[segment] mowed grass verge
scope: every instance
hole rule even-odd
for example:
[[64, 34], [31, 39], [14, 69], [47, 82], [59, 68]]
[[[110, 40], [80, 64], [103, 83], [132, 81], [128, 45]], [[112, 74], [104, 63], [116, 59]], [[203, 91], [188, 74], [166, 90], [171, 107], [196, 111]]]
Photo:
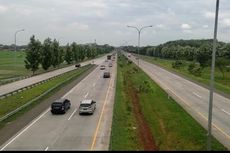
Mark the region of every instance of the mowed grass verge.
[[[204, 68], [203, 72], [202, 72], [201, 76], [195, 76], [193, 75], [187, 70], [189, 65], [192, 62], [186, 61], [184, 63], [180, 69], [176, 69], [172, 68], [172, 63], [176, 61], [174, 60], [169, 60], [146, 56], [141, 55], [140, 57], [144, 60], [151, 63], [155, 64], [164, 68], [172, 72], [177, 72], [175, 73], [181, 74], [185, 77], [203, 84], [207, 86], [209, 86], [210, 82], [210, 72], [211, 68], [209, 67]], [[225, 77], [223, 78], [222, 74], [218, 68], [216, 68], [215, 71], [215, 88], [220, 91], [221, 91], [230, 95], [230, 72], [225, 71], [224, 73]]]
[[[0, 118], [4, 116], [12, 111], [25, 104], [44, 93], [45, 92], [51, 88], [55, 86], [57, 86], [57, 88], [59, 88], [68, 83], [74, 79], [75, 79], [92, 67], [92, 65], [90, 64], [69, 72], [67, 72], [47, 82], [36, 86], [32, 88], [18, 93], [9, 97], [0, 100]], [[46, 94], [51, 94], [56, 91], [55, 90], [54, 88], [54, 90]], [[40, 102], [40, 100], [38, 100], [34, 103]]]
[[[20, 77], [29, 76], [33, 75], [32, 74], [32, 71], [26, 69], [25, 67], [25, 63], [24, 61], [26, 56], [26, 52], [24, 51], [18, 51], [16, 52], [14, 51], [0, 50], [0, 85], [3, 84], [5, 84], [20, 79]], [[62, 68], [70, 66], [75, 64], [73, 61], [73, 63], [69, 65], [65, 62], [63, 62], [63, 63], [59, 65], [60, 66], [55, 68], [51, 66], [47, 71], [45, 70], [43, 70], [41, 65], [39, 65], [39, 69], [35, 72], [35, 76], [36, 75], [48, 72]], [[87, 58], [80, 62], [86, 62], [84, 61], [92, 60], [91, 58]], [[98, 55], [94, 58], [98, 58], [103, 56], [106, 54], [100, 54], [102, 55]]]
[[[173, 100], [168, 98], [166, 93], [153, 81], [141, 70], [137, 68], [134, 64], [128, 64], [124, 56], [122, 56], [118, 62], [118, 66], [117, 87], [115, 100], [114, 109], [111, 138], [110, 145], [110, 150], [142, 150], [141, 144], [136, 130], [131, 127], [136, 127], [135, 122], [134, 114], [132, 112], [132, 106], [128, 95], [129, 91], [123, 91], [129, 88], [125, 88], [124, 83], [124, 77], [127, 73], [131, 75], [129, 75], [129, 79], [132, 83], [133, 87], [138, 91], [139, 103], [146, 122], [147, 122], [151, 130], [153, 137], [158, 148], [158, 150], [206, 150], [207, 146], [207, 131], [197, 122], [179, 105]], [[228, 150], [213, 137], [212, 140], [212, 150]]]

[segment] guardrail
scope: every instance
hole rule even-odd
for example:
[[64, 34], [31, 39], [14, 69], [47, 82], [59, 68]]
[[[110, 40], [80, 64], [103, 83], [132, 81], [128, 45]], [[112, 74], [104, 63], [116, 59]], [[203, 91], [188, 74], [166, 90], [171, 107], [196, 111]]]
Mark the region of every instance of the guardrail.
[[[0, 118], [0, 122], [15, 114], [24, 108], [28, 106], [34, 102], [45, 96], [47, 94], [54, 90], [63, 84], [69, 81], [75, 77], [79, 76], [80, 75], [90, 69], [92, 67], [90, 67], [88, 68], [81, 73], [75, 76], [73, 76], [64, 81], [60, 83], [59, 83], [53, 87], [46, 91], [40, 95], [31, 100], [25, 104], [12, 111], [4, 116]], [[30, 86], [26, 88], [30, 89], [32, 87]], [[51, 78], [54, 79], [56, 77], [57, 77], [57, 76], [56, 76]], [[43, 81], [43, 83], [46, 82], [48, 81]], [[63, 74], [60, 75], [62, 75], [65, 74], [64, 72]], [[37, 83], [36, 83], [37, 85], [36, 86], [39, 84]], [[75, 70], [70, 70], [73, 71]], [[70, 72], [69, 70], [68, 72]], [[49, 80], [51, 80], [50, 78]], [[41, 82], [40, 84], [42, 84]], [[59, 74], [58, 77], [59, 75], [60, 76]]]
[[4, 94], [0, 96], [0, 99], [3, 99], [13, 95], [19, 92], [32, 88], [40, 84], [42, 84], [46, 82], [62, 75], [69, 72], [76, 70], [77, 69], [74, 69], [66, 72], [52, 77], [38, 82], [22, 88], [20, 88], [11, 92]]

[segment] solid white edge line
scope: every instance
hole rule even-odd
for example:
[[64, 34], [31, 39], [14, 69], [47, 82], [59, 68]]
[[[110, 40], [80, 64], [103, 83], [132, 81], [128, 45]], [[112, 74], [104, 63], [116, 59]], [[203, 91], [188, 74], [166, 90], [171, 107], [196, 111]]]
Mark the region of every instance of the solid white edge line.
[[[45, 112], [36, 119], [23, 130], [17, 135], [13, 138], [9, 141], [11, 142], [8, 142], [5, 146], [0, 149], [1, 152], [3, 150], [11, 143], [18, 137], [28, 129], [34, 124], [42, 117], [49, 111], [50, 111], [50, 108], [48, 108]], [[63, 96], [61, 97], [63, 98], [67, 96], [69, 94], [76, 88], [77, 88], [77, 85], [74, 87], [68, 92]], [[85, 78], [87, 78], [91, 75], [87, 75], [82, 81], [81, 79], [81, 82], [85, 80], [87, 79]], [[92, 71], [91, 73], [95, 71], [96, 70]]]
[[49, 108], [41, 115], [28, 126], [17, 135], [9, 142], [2, 148], [0, 150], [1, 152], [3, 150], [11, 143], [18, 137], [22, 134], [28, 129], [41, 118], [50, 110]]

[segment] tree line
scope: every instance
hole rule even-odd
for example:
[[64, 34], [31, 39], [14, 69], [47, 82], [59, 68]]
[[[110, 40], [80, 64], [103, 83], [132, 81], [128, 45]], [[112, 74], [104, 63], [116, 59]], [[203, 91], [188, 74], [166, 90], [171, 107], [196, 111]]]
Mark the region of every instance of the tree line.
[[[200, 75], [200, 74], [204, 68], [211, 65], [212, 54], [213, 46], [213, 39], [204, 39], [200, 40], [182, 40], [170, 41], [163, 44], [161, 44], [157, 46], [151, 46], [141, 47], [139, 51], [139, 54], [162, 58], [163, 59], [171, 59], [176, 61], [172, 64], [173, 69], [174, 68], [179, 68], [182, 64], [184, 60], [192, 62], [189, 69], [188, 70], [192, 73], [197, 71], [198, 73], [196, 74]], [[226, 66], [230, 66], [230, 43], [226, 43], [218, 41], [217, 43], [216, 60], [216, 65], [222, 73], [224, 78], [224, 72], [226, 68]], [[129, 52], [137, 53], [137, 48], [132, 46], [127, 46], [126, 45], [125, 50]]]
[[113, 47], [106, 44], [104, 45], [98, 45], [94, 44], [88, 45], [81, 45], [74, 42], [70, 44], [69, 43], [65, 46], [60, 46], [59, 42], [56, 39], [52, 40], [49, 38], [45, 39], [43, 43], [39, 42], [41, 41], [37, 39], [36, 40], [34, 34], [31, 38], [26, 50], [25, 65], [26, 69], [30, 70], [34, 73], [39, 69], [41, 64], [42, 69], [47, 70], [51, 67], [55, 68], [60, 66], [60, 64], [65, 63], [69, 65], [69, 64], [76, 63], [83, 61], [86, 59], [92, 59], [101, 54], [108, 53], [112, 51]]

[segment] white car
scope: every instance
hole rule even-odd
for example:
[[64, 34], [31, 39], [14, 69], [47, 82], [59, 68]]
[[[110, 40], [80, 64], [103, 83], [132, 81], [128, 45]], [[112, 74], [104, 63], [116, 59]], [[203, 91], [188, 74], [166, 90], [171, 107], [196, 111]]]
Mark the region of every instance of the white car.
[[84, 100], [80, 102], [79, 111], [79, 115], [80, 115], [84, 113], [89, 114], [93, 114], [96, 108], [96, 102], [93, 100], [91, 99], [87, 99], [89, 100]]

